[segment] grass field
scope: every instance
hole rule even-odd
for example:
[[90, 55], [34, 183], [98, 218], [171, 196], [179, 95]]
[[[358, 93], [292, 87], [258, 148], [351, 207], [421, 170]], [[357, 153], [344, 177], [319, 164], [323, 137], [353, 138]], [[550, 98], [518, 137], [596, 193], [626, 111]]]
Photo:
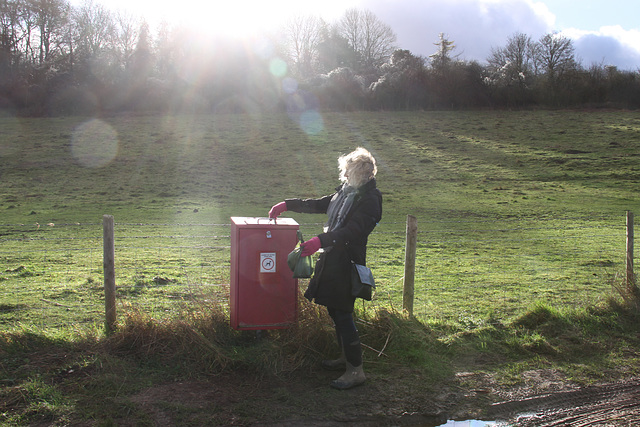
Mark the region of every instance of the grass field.
[[[53, 404], [54, 419], [71, 412], [71, 402], [38, 382], [49, 375], [26, 353], [77, 352], [76, 339], [90, 347], [92, 355], [70, 363], [94, 368], [98, 362], [133, 376], [124, 387], [139, 390], [144, 373], [133, 373], [112, 358], [131, 336], [100, 344], [103, 307], [101, 222], [103, 214], [115, 215], [118, 301], [124, 331], [142, 332], [135, 327], [160, 322], [151, 333], [167, 337], [167, 347], [184, 356], [190, 344], [175, 341], [176, 326], [162, 323], [189, 320], [197, 331], [221, 329], [201, 315], [226, 303], [229, 279], [229, 216], [265, 216], [272, 205], [288, 197], [315, 197], [330, 193], [337, 184], [337, 156], [361, 145], [371, 150], [379, 161], [378, 182], [384, 197], [384, 218], [372, 236], [369, 257], [380, 288], [375, 301], [359, 314], [372, 325], [383, 324], [395, 331], [388, 350], [392, 363], [377, 367], [382, 374], [400, 362], [419, 367], [438, 381], [478, 352], [487, 356], [505, 384], [516, 380], [518, 372], [548, 364], [586, 382], [604, 375], [637, 374], [637, 317], [610, 299], [620, 299], [612, 285], [621, 285], [625, 253], [625, 211], [640, 212], [640, 117], [636, 111], [491, 111], [487, 112], [325, 113], [308, 122], [306, 117], [232, 115], [34, 119], [0, 118], [1, 187], [0, 202], [0, 318], [2, 366], [7, 402], [30, 387]], [[401, 307], [405, 221], [408, 214], [417, 216], [419, 227], [415, 309], [419, 324], [380, 314]], [[240, 345], [228, 330], [220, 359], [192, 357], [210, 366], [236, 366]], [[323, 216], [293, 214], [306, 237], [320, 232]], [[380, 350], [392, 333], [363, 325], [364, 341]], [[143, 364], [155, 381], [178, 374], [153, 357]], [[239, 360], [265, 367], [265, 362], [247, 362], [256, 356], [245, 348]], [[17, 424], [30, 417], [21, 411], [4, 419]], [[204, 333], [203, 349], [218, 339]], [[27, 358], [34, 366], [32, 370], [16, 368]], [[291, 354], [282, 349], [265, 352], [289, 358]], [[125, 345], [137, 357], [150, 355]], [[198, 375], [195, 361], [183, 362]], [[112, 346], [106, 356], [96, 345]], [[277, 343], [291, 347], [286, 334]], [[323, 341], [329, 333], [320, 327]]]
[[[111, 213], [122, 222], [143, 223], [227, 222], [231, 214], [262, 215], [275, 201], [294, 195], [316, 196], [330, 192], [337, 182], [336, 156], [362, 144], [376, 153], [380, 164], [379, 182], [385, 193], [385, 222], [402, 221], [408, 212], [426, 219], [447, 219], [465, 217], [524, 217], [528, 218], [614, 214], [636, 207], [635, 189], [640, 176], [637, 168], [639, 128], [637, 112], [539, 112], [328, 113], [323, 116], [323, 129], [307, 135], [289, 116], [238, 116], [118, 117], [88, 121], [78, 118], [38, 119], [2, 118], [3, 198], [3, 223], [99, 222], [103, 213]], [[193, 208], [200, 208], [197, 216], [192, 214]]]
[[[529, 112], [329, 113], [322, 116], [322, 126], [300, 126], [289, 116], [244, 116], [112, 117], [101, 120], [74, 118], [38, 119], [2, 118], [2, 261], [6, 267], [2, 277], [5, 289], [3, 321], [8, 327], [17, 320], [55, 327], [99, 316], [101, 309], [101, 215], [113, 214], [116, 222], [120, 300], [141, 304], [164, 300], [159, 309], [164, 312], [166, 303], [211, 290], [224, 300], [228, 288], [217, 286], [183, 286], [229, 284], [229, 216], [266, 216], [270, 206], [287, 197], [316, 197], [330, 193], [337, 182], [337, 156], [361, 144], [374, 152], [380, 163], [378, 181], [384, 195], [384, 216], [371, 241], [370, 258], [381, 286], [379, 297], [384, 305], [400, 305], [404, 254], [404, 222], [409, 213], [419, 219], [416, 311], [443, 319], [514, 315], [540, 299], [579, 305], [606, 298], [612, 277], [624, 271], [624, 212], [638, 210], [640, 122], [635, 112]], [[294, 214], [307, 237], [319, 233], [324, 217]], [[63, 308], [50, 316], [51, 301]]]

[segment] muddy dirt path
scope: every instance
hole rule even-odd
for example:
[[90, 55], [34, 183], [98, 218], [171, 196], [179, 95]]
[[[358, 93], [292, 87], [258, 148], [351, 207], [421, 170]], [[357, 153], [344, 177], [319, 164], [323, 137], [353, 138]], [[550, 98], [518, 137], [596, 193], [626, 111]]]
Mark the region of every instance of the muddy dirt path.
[[[640, 378], [623, 380], [614, 383], [580, 387], [570, 382], [560, 374], [551, 370], [529, 371], [523, 384], [508, 390], [498, 387], [488, 375], [473, 373], [460, 373], [455, 381], [436, 390], [422, 387], [423, 382], [417, 373], [409, 369], [398, 369], [391, 375], [380, 376], [372, 375], [364, 386], [343, 392], [332, 390], [327, 386], [332, 374], [322, 372], [309, 372], [285, 378], [263, 378], [257, 381], [253, 375], [221, 376], [205, 382], [172, 383], [147, 389], [131, 399], [157, 426], [176, 426], [186, 422], [202, 422], [212, 425], [242, 425], [272, 427], [310, 426], [315, 427], [377, 426], [410, 426], [435, 427], [452, 420], [480, 419], [498, 421], [501, 425], [518, 427], [565, 426], [581, 427], [592, 426], [640, 426]], [[178, 414], [170, 408], [182, 407]]]
[[581, 426], [640, 426], [640, 379], [632, 379], [616, 383], [590, 386], [575, 390], [558, 392], [535, 396], [492, 404], [488, 410], [488, 417], [504, 421], [509, 425], [521, 427]]

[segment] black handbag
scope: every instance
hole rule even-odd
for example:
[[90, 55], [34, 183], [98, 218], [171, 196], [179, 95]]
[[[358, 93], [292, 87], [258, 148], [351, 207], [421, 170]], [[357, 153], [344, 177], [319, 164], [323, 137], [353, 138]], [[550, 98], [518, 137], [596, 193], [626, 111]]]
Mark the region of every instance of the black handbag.
[[373, 291], [375, 288], [375, 283], [371, 269], [363, 265], [357, 264], [352, 261], [351, 284], [351, 290], [353, 297], [360, 298], [370, 301], [372, 297]]

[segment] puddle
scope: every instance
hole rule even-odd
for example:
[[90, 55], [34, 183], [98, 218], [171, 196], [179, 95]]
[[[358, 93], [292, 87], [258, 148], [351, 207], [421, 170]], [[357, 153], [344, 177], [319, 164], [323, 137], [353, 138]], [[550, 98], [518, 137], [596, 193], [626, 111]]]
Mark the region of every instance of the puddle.
[[508, 427], [507, 423], [496, 421], [474, 420], [460, 420], [462, 421], [449, 420], [445, 417], [437, 416], [429, 416], [414, 414], [410, 415], [402, 415], [403, 422], [397, 425], [408, 426], [433, 427]]

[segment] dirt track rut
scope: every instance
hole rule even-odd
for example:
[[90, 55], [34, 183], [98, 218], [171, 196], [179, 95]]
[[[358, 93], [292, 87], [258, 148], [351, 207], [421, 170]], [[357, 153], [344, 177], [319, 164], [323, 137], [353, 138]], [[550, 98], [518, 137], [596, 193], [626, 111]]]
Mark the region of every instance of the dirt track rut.
[[640, 425], [640, 379], [634, 379], [612, 384], [588, 386], [578, 390], [553, 393], [518, 400], [501, 402], [491, 405], [489, 412], [489, 416], [497, 420], [504, 421], [509, 425], [521, 427], [534, 427], [571, 426], [575, 427], [598, 426], [633, 426]]

